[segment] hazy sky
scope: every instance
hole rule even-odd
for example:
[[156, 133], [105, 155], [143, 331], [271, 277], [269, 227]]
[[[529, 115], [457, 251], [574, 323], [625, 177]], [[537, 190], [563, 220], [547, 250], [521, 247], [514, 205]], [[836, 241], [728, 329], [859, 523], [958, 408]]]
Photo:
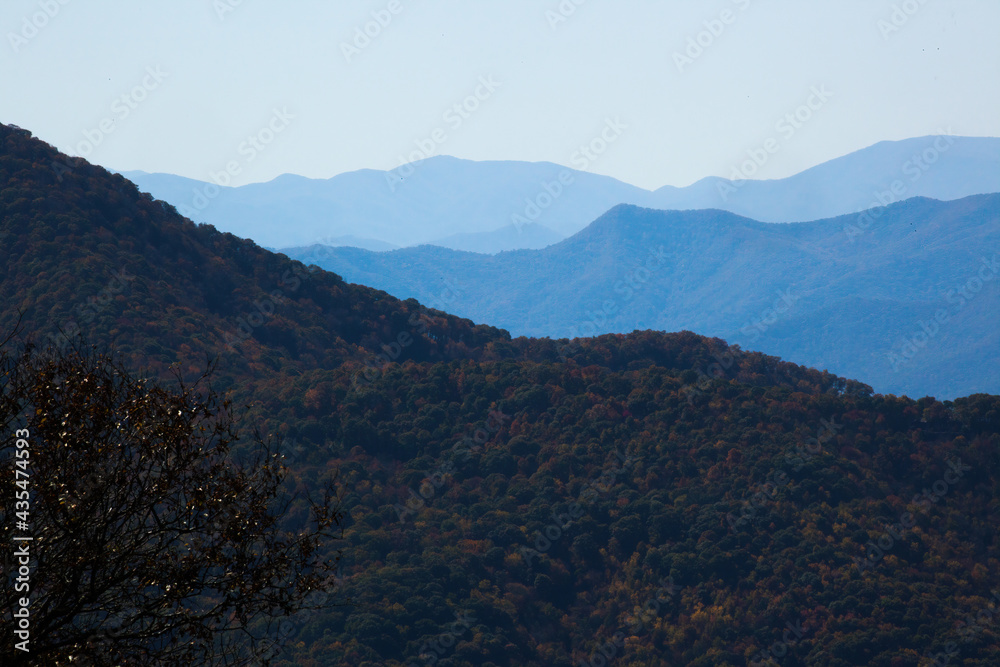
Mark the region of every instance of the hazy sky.
[[448, 154], [464, 158], [550, 161], [609, 175], [646, 188], [690, 183], [708, 175], [730, 176], [735, 165], [773, 138], [779, 147], [755, 177], [779, 178], [882, 140], [921, 136], [949, 129], [959, 135], [1000, 136], [1000, 6], [996, 0], [853, 1], [715, 0], [696, 2], [637, 0], [365, 0], [172, 0], [133, 2], [102, 0], [1, 0], [0, 121], [20, 125], [64, 151], [114, 169], [168, 172], [201, 179], [236, 164], [235, 184], [268, 180], [286, 171], [321, 178], [361, 168], [389, 169], [426, 154]]

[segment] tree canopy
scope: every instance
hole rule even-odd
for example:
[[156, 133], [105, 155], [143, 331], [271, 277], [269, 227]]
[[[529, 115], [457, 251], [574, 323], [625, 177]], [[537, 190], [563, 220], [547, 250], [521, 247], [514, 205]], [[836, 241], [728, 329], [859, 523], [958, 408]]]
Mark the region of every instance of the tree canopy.
[[[5, 613], [0, 618], [5, 665], [34, 664], [246, 664], [266, 656], [274, 634], [267, 626], [332, 598], [315, 594], [329, 592], [338, 562], [329, 558], [341, 517], [330, 484], [322, 494], [304, 497], [287, 489], [285, 466], [275, 447], [257, 436], [242, 438], [231, 402], [211, 389], [210, 371], [189, 385], [178, 376], [176, 388], [136, 375], [109, 354], [76, 348], [63, 352], [29, 347], [17, 355], [3, 354], [0, 399], [0, 477], [9, 485], [16, 477], [23, 494], [4, 493], [0, 511], [2, 560], [8, 581], [0, 591], [0, 609], [17, 609], [22, 596], [29, 599], [27, 624]], [[11, 653], [9, 640], [20, 627], [27, 641]], [[26, 559], [29, 573], [18, 590], [15, 576]]]

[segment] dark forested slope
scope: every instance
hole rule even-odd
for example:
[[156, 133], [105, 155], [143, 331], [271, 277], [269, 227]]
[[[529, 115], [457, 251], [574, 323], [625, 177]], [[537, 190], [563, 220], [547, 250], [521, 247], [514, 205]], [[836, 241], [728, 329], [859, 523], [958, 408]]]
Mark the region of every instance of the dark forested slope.
[[636, 329], [691, 330], [860, 380], [885, 393], [951, 398], [979, 391], [1000, 393], [1000, 193], [945, 202], [915, 197], [889, 206], [832, 219], [780, 225], [759, 222], [718, 210], [662, 211], [617, 205], [570, 239], [540, 250], [523, 250], [490, 256], [427, 246], [383, 252], [321, 246], [284, 250], [290, 256], [340, 274], [348, 280], [383, 289], [400, 298], [432, 299], [442, 283], [452, 285], [456, 295], [448, 312], [500, 326], [518, 335], [555, 337], [629, 332]]
[[[518, 338], [358, 286], [185, 219], [104, 170], [67, 158], [18, 130], [0, 126], [0, 327], [12, 328], [20, 308], [24, 333], [45, 342], [79, 329], [87, 341], [113, 345], [134, 363], [164, 374], [173, 363], [186, 373], [201, 369], [206, 355], [220, 356], [216, 382], [253, 406], [248, 417], [279, 438], [298, 483], [308, 485], [323, 471], [340, 469], [347, 522], [342, 590], [355, 604], [284, 623], [278, 664], [304, 665], [580, 665], [743, 665], [773, 658], [783, 665], [918, 665], [925, 654], [943, 653], [953, 664], [998, 665], [995, 589], [1000, 589], [1000, 548], [996, 539], [1000, 398], [982, 395], [946, 402], [874, 395], [867, 386], [685, 332], [614, 334], [574, 342]], [[439, 303], [446, 308], [452, 295], [442, 286]]]

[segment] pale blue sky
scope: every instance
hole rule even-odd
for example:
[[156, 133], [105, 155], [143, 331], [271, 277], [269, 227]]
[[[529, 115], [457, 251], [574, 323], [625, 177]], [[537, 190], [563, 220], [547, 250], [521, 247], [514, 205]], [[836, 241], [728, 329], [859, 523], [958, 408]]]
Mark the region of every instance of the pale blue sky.
[[[100, 0], [4, 0], [0, 5], [0, 121], [21, 125], [62, 150], [114, 169], [170, 172], [204, 180], [233, 161], [240, 166], [234, 184], [268, 180], [286, 172], [321, 178], [360, 168], [393, 169], [422, 147], [468, 159], [546, 160], [571, 166], [580, 146], [598, 139], [609, 118], [626, 127], [586, 168], [644, 187], [683, 186], [708, 175], [731, 176], [733, 166], [773, 137], [780, 145], [755, 178], [779, 178], [877, 142], [949, 131], [962, 135], [1000, 137], [1000, 3], [993, 0], [860, 1], [718, 0], [695, 2], [636, 0], [520, 0], [382, 0], [364, 1], [182, 0], [135, 2]], [[355, 54], [343, 51], [376, 12], [387, 26], [368, 25], [376, 36]], [[688, 62], [677, 61], [698, 35], [705, 46]], [[798, 109], [803, 122], [778, 130], [778, 120]], [[814, 86], [831, 94], [809, 99]], [[258, 149], [246, 139], [257, 134]]]

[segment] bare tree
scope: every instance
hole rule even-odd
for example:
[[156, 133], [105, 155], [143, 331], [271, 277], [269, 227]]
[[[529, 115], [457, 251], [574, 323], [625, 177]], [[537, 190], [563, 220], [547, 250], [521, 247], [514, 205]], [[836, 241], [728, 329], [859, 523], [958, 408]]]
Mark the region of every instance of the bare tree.
[[[237, 431], [230, 402], [210, 390], [210, 370], [192, 386], [178, 379], [176, 390], [135, 375], [109, 355], [78, 348], [46, 355], [29, 345], [20, 354], [0, 354], [0, 531], [0, 554], [5, 580], [0, 595], [0, 663], [7, 665], [235, 664], [265, 663], [273, 623], [326, 601], [340, 555], [335, 548], [341, 517], [332, 479], [316, 499], [290, 495], [280, 455], [256, 433], [244, 442]], [[292, 526], [287, 513], [292, 513], [310, 517]]]

